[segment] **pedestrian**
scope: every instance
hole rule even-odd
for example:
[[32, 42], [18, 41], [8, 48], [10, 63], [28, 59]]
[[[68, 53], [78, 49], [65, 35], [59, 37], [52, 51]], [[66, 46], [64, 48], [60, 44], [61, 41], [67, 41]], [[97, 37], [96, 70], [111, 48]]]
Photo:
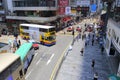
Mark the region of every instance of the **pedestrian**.
[[84, 35], [82, 33], [82, 41], [84, 39]]
[[18, 45], [21, 46], [21, 42], [22, 41], [18, 40]]
[[89, 32], [88, 37], [90, 40], [90, 34]]
[[93, 58], [91, 65], [91, 66], [94, 71], [95, 61]]
[[82, 48], [80, 52], [81, 52], [81, 56], [83, 56], [84, 48]]
[[92, 80], [98, 80], [98, 73], [96, 71], [94, 74], [94, 79]]
[[92, 47], [94, 44], [94, 38], [92, 38]]
[[12, 40], [9, 39], [8, 42], [9, 48], [10, 53], [12, 49]]
[[104, 49], [103, 45], [101, 48], [101, 53], [103, 53]]
[[65, 30], [64, 32], [64, 36], [66, 34]]

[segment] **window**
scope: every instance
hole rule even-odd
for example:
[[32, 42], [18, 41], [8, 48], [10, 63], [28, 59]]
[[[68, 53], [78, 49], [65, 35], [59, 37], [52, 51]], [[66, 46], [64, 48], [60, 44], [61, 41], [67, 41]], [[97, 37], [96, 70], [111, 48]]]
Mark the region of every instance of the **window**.
[[29, 27], [25, 26], [21, 26], [22, 29], [29, 29]]
[[55, 31], [55, 28], [51, 28], [50, 27], [49, 32]]
[[39, 28], [39, 31], [42, 32], [48, 32], [48, 29], [45, 29]]
[[112, 30], [112, 34], [114, 39], [116, 39], [116, 35], [114, 30]]
[[116, 41], [118, 44], [119, 38], [118, 36]]

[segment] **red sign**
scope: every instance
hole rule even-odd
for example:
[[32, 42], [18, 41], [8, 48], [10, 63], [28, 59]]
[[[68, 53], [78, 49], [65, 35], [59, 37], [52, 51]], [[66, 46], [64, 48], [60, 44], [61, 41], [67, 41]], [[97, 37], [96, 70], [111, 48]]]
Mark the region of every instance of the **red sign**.
[[59, 4], [58, 2], [59, 7], [63, 7], [64, 6], [65, 7], [69, 5], [69, 1], [67, 0], [59, 0]]
[[61, 15], [65, 14], [65, 7], [59, 7], [59, 12], [58, 10], [59, 15]]

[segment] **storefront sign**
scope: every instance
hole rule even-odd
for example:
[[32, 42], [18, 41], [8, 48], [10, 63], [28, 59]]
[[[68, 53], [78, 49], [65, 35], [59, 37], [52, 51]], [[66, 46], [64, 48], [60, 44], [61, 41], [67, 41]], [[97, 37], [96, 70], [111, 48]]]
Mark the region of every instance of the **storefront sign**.
[[76, 4], [82, 6], [89, 6], [90, 4], [90, 0], [78, 0]]
[[58, 2], [59, 7], [64, 7], [69, 5], [69, 1], [67, 0], [59, 0], [59, 4]]

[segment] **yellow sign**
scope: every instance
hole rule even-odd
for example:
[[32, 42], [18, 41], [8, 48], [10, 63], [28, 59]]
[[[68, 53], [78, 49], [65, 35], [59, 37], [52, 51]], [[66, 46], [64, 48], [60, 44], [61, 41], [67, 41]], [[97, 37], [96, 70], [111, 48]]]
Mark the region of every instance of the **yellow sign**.
[[76, 13], [76, 10], [74, 9], [70, 11], [72, 12], [70, 13]]

